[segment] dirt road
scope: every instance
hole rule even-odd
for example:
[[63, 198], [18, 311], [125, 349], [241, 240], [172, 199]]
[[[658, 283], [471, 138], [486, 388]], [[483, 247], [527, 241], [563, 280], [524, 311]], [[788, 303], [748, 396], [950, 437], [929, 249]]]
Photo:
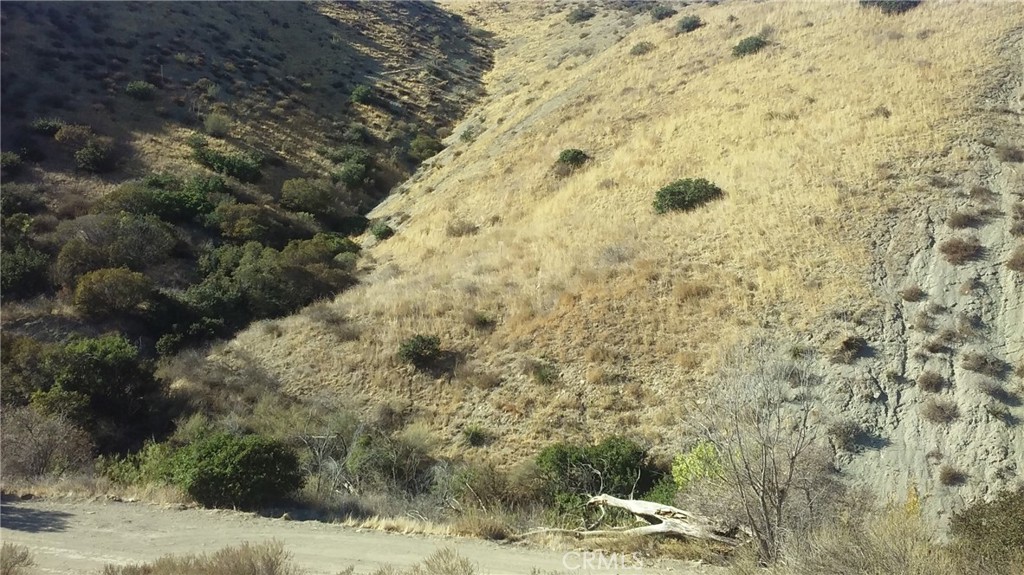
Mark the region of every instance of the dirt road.
[[0, 540], [27, 546], [34, 556], [39, 574], [98, 573], [106, 563], [123, 564], [147, 561], [163, 555], [209, 552], [245, 541], [256, 543], [274, 539], [281, 541], [296, 563], [310, 574], [334, 574], [352, 565], [357, 573], [368, 573], [385, 564], [407, 566], [418, 562], [438, 548], [452, 547], [475, 564], [480, 575], [509, 575], [539, 573], [610, 575], [615, 573], [696, 575], [709, 572], [684, 562], [662, 561], [655, 564], [646, 561], [638, 568], [629, 564], [626, 569], [582, 569], [583, 558], [580, 552], [567, 556], [562, 552], [462, 538], [444, 538], [403, 535], [354, 529], [334, 524], [269, 519], [246, 513], [220, 510], [185, 509], [181, 510], [136, 503], [27, 500], [3, 502], [0, 508]]

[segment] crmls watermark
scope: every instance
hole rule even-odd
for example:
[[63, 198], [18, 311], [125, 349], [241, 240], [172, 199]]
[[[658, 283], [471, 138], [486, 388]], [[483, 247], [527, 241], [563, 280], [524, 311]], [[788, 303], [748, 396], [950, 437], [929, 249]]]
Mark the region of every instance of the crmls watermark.
[[610, 553], [599, 551], [572, 551], [564, 554], [562, 560], [563, 567], [571, 572], [594, 573], [610, 571], [615, 572], [640, 572], [643, 568], [642, 558], [639, 553], [626, 554], [622, 553]]

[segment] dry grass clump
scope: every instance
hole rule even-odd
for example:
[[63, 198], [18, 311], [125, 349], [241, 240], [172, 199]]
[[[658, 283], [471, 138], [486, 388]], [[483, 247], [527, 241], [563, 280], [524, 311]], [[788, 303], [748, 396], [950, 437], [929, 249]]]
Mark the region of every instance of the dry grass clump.
[[30, 552], [26, 547], [4, 542], [0, 548], [0, 575], [27, 575], [33, 571], [32, 568], [35, 564]]
[[453, 530], [460, 535], [495, 541], [504, 541], [513, 538], [514, 534], [507, 520], [503, 517], [481, 512], [471, 512], [460, 515], [454, 522]]
[[227, 547], [208, 555], [204, 554], [179, 556], [167, 555], [147, 564], [135, 565], [108, 565], [103, 568], [102, 575], [254, 575], [300, 575], [303, 571], [291, 562], [290, 554], [285, 551], [282, 542], [271, 541], [259, 544], [252, 544], [245, 542], [240, 545]]
[[1015, 146], [1008, 144], [1000, 144], [995, 147], [996, 156], [999, 160], [1005, 162], [1013, 162], [1015, 163], [1024, 162], [1024, 150]]
[[946, 386], [947, 382], [941, 375], [933, 371], [924, 371], [919, 376], [917, 380], [918, 387], [924, 391], [931, 392], [939, 392]]
[[833, 363], [840, 363], [849, 364], [862, 355], [868, 349], [868, 343], [863, 337], [855, 336], [848, 336], [842, 340], [836, 349], [834, 349], [830, 357]]
[[900, 291], [900, 295], [904, 301], [913, 302], [918, 302], [925, 298], [927, 294], [923, 289], [916, 285], [909, 286]]
[[1012, 253], [1010, 257], [1006, 262], [1006, 266], [1013, 271], [1024, 274], [1024, 246], [1017, 246]]
[[947, 226], [954, 229], [960, 229], [978, 227], [983, 221], [979, 214], [972, 212], [955, 212], [950, 215], [946, 222]]
[[1010, 234], [1017, 237], [1024, 236], [1024, 202], [1016, 202], [1012, 209]]
[[488, 390], [493, 389], [501, 385], [501, 377], [498, 375], [488, 370], [481, 369], [471, 363], [464, 363], [456, 367], [456, 378], [460, 381], [482, 390]]
[[949, 465], [943, 465], [939, 471], [939, 480], [942, 485], [949, 486], [958, 486], [966, 483], [968, 475], [963, 471]]
[[476, 234], [479, 230], [479, 226], [461, 218], [457, 218], [448, 222], [445, 229], [447, 237], [462, 237]]
[[[827, 522], [812, 533], [792, 538], [786, 550], [786, 567], [771, 572], [781, 575], [853, 575], [876, 574], [927, 575], [963, 573], [954, 557], [933, 543], [931, 530], [923, 523], [918, 515], [905, 510], [894, 510], [882, 516], [859, 517], [853, 520]], [[756, 567], [743, 573], [752, 575], [764, 571]]]
[[933, 398], [927, 401], [922, 407], [922, 416], [927, 420], [933, 423], [950, 423], [959, 417], [959, 411], [955, 403], [947, 399]]
[[992, 356], [977, 352], [968, 352], [963, 355], [962, 360], [962, 366], [967, 370], [997, 378], [1001, 378], [1007, 370], [1007, 364], [1003, 361]]
[[948, 262], [955, 265], [960, 265], [980, 258], [983, 253], [983, 248], [977, 238], [971, 237], [966, 238], [954, 238], [947, 240], [939, 245], [939, 250], [945, 257]]

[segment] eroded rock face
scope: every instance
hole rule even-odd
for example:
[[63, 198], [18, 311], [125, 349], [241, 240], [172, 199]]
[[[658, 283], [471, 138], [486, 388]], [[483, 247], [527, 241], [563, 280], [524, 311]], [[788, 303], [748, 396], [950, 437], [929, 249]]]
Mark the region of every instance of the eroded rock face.
[[[920, 494], [925, 517], [941, 526], [966, 503], [991, 498], [999, 491], [1016, 487], [1024, 470], [1024, 300], [1024, 275], [1004, 265], [1021, 239], [1013, 235], [1014, 213], [1024, 199], [1024, 165], [1006, 160], [993, 143], [1024, 141], [1024, 128], [1017, 119], [1022, 110], [1021, 64], [1024, 42], [1019, 34], [1004, 41], [1005, 68], [998, 75], [999, 80], [977, 105], [986, 112], [980, 141], [958, 141], [949, 152], [962, 158], [966, 171], [930, 175], [912, 174], [928, 191], [927, 202], [907, 205], [870, 232], [875, 256], [872, 281], [878, 304], [843, 320], [844, 329], [866, 339], [870, 347], [849, 363], [823, 361], [825, 419], [859, 425], [858, 441], [838, 449], [837, 464], [853, 482], [862, 484], [878, 495], [879, 502], [903, 500], [910, 491]], [[976, 238], [983, 250], [965, 261], [949, 257], [941, 247], [953, 238]]]

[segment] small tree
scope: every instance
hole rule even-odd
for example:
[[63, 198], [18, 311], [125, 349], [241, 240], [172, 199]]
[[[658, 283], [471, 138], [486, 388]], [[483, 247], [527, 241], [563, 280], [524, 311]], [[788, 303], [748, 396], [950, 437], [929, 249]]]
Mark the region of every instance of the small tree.
[[34, 478], [49, 475], [57, 476], [82, 469], [92, 460], [92, 444], [87, 433], [66, 416], [59, 414], [43, 414], [30, 407], [4, 407], [0, 429], [0, 447], [3, 453], [3, 474], [5, 478]]
[[721, 387], [714, 405], [702, 407], [691, 423], [702, 440], [699, 453], [691, 452], [688, 469], [677, 469], [677, 479], [685, 479], [695, 506], [706, 508], [710, 515], [725, 516], [746, 524], [757, 543], [761, 560], [772, 563], [778, 558], [786, 535], [805, 528], [815, 519], [825, 515], [819, 507], [830, 499], [822, 495], [839, 487], [832, 474], [831, 455], [815, 435], [810, 417], [812, 405], [806, 387], [810, 381], [804, 372], [791, 364], [773, 361], [763, 344], [755, 344], [754, 349], [736, 354], [721, 377]]
[[656, 198], [653, 204], [655, 211], [660, 214], [672, 211], [684, 211], [693, 209], [722, 196], [723, 192], [720, 188], [705, 179], [686, 179], [678, 180], [659, 189], [656, 193]]

